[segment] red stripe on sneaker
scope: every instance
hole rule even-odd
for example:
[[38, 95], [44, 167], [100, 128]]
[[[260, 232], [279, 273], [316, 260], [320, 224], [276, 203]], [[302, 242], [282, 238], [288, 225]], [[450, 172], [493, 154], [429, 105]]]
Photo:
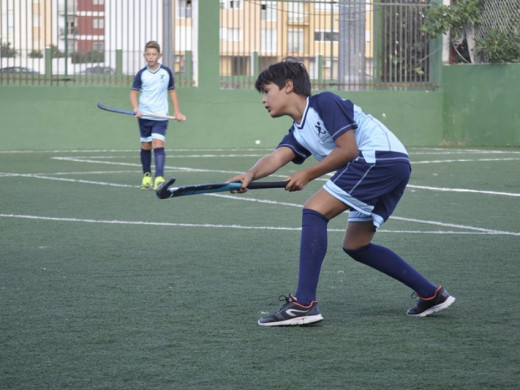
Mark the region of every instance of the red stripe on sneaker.
[[316, 303], [316, 301], [311, 301], [309, 305], [304, 305], [299, 303], [297, 299], [294, 295], [290, 294], [290, 295], [293, 299], [293, 303], [298, 306], [306, 309], [310, 308], [312, 305]]
[[436, 289], [434, 294], [433, 296], [428, 298], [424, 298], [420, 296], [417, 294], [418, 297], [423, 300], [427, 301], [435, 299], [438, 293], [442, 288], [442, 287], [440, 284], [437, 289]]

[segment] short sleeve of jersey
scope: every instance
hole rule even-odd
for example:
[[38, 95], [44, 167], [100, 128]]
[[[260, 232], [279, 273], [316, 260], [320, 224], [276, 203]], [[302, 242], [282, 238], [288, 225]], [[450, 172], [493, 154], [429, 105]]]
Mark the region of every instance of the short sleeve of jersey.
[[175, 89], [175, 86], [173, 73], [170, 68], [166, 67], [167, 66], [162, 65], [162, 68], [166, 70], [168, 72], [169, 76], [169, 82], [167, 88], [169, 90]]
[[140, 91], [142, 87], [142, 75], [143, 71], [147, 68], [141, 68], [137, 73], [134, 79], [132, 86], [132, 90]]
[[313, 102], [332, 138], [335, 140], [346, 131], [356, 129], [357, 125], [354, 119], [354, 105], [350, 100], [344, 99], [334, 93], [328, 92], [323, 92], [315, 96], [316, 97]]
[[308, 150], [298, 143], [293, 134], [294, 130], [294, 126], [288, 131], [290, 132], [286, 135], [284, 137], [277, 147], [277, 149], [283, 147], [287, 147], [293, 150], [296, 156], [292, 161], [293, 163], [297, 164], [301, 164], [312, 154]]

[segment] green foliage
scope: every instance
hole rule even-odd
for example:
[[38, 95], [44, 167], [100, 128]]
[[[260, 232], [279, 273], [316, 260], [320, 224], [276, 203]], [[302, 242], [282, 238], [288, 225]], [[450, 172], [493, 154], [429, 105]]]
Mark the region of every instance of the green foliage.
[[437, 37], [450, 31], [456, 36], [460, 35], [469, 24], [479, 22], [482, 9], [482, 4], [481, 0], [463, 0], [448, 6], [444, 5], [437, 7], [431, 7], [426, 10], [424, 23], [421, 27], [422, 31], [427, 33], [434, 37]]
[[32, 50], [29, 54], [29, 58], [43, 58], [43, 54], [41, 50]]
[[99, 63], [104, 62], [104, 52], [98, 51], [91, 51], [84, 54], [78, 53], [74, 53], [71, 55], [72, 61], [72, 63]]
[[53, 58], [62, 58], [64, 57], [64, 53], [60, 51], [58, 47], [56, 45], [52, 45], [50, 46], [51, 56]]
[[8, 42], [4, 43], [2, 41], [0, 48], [0, 57], [5, 58], [12, 58], [16, 57], [18, 53], [16, 49], [12, 48], [11, 47], [11, 43]]
[[[481, 23], [481, 16], [483, 8], [482, 0], [463, 0], [455, 3], [449, 6], [444, 5], [440, 6], [430, 7], [425, 13], [425, 19], [421, 29], [424, 32], [429, 34], [434, 38], [451, 31], [452, 43], [459, 56], [463, 58], [469, 58], [468, 47], [468, 43], [465, 39], [461, 41], [459, 38], [464, 36], [465, 31], [469, 26]], [[514, 32], [507, 34], [498, 29], [489, 29], [485, 31], [485, 35], [479, 39], [475, 38], [475, 53], [492, 63], [520, 62], [520, 32], [517, 27]], [[512, 16], [505, 13], [501, 19], [505, 21], [511, 18], [519, 18], [515, 15]], [[509, 23], [518, 27], [518, 20], [510, 20]]]
[[485, 37], [476, 42], [476, 49], [477, 53], [486, 55], [491, 63], [520, 62], [520, 41], [517, 39], [511, 39], [504, 33], [496, 29], [493, 29], [488, 31]]

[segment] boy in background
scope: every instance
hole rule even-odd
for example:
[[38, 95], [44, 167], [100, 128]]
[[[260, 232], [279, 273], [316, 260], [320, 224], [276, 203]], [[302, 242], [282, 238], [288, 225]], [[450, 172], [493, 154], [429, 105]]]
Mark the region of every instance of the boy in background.
[[[160, 46], [156, 41], [148, 41], [145, 46], [144, 57], [147, 65], [136, 73], [130, 94], [130, 103], [139, 123], [141, 147], [140, 158], [144, 175], [141, 184], [141, 189], [148, 189], [153, 187], [155, 191], [159, 184], [165, 181], [164, 177], [165, 153], [164, 147], [168, 121], [163, 119], [143, 116], [142, 112], [159, 115], [168, 115], [168, 95], [173, 105], [175, 120], [180, 121], [186, 120], [180, 109], [172, 71], [167, 67], [159, 63], [161, 57]], [[155, 180], [152, 181], [151, 171], [152, 149], [154, 154], [155, 170]]]

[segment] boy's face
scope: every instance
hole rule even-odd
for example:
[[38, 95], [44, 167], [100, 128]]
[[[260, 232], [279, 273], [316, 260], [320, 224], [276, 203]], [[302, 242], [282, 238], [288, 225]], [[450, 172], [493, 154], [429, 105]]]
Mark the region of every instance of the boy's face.
[[262, 103], [266, 109], [273, 118], [282, 116], [286, 114], [285, 109], [288, 102], [288, 98], [290, 90], [289, 81], [284, 87], [280, 89], [275, 83], [268, 83], [263, 86], [262, 91]]
[[148, 65], [151, 69], [157, 66], [159, 60], [162, 56], [163, 55], [159, 53], [157, 49], [153, 48], [148, 48], [145, 50], [144, 57]]

